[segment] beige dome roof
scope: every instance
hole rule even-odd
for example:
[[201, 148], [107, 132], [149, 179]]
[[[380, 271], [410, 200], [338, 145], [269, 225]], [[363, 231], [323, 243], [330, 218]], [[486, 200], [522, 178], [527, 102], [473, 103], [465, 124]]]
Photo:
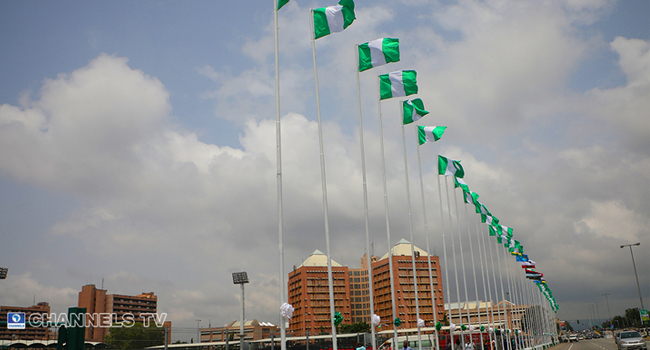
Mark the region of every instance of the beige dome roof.
[[[327, 266], [327, 256], [317, 249], [298, 267], [307, 266]], [[343, 266], [333, 260], [331, 262], [332, 267], [333, 266]]]
[[[391, 250], [391, 254], [394, 256], [411, 256], [411, 243], [405, 239], [401, 239]], [[414, 250], [420, 253], [420, 256], [429, 256], [426, 252], [420, 248], [414, 245]], [[382, 260], [388, 258], [388, 253], [387, 253], [378, 260]]]

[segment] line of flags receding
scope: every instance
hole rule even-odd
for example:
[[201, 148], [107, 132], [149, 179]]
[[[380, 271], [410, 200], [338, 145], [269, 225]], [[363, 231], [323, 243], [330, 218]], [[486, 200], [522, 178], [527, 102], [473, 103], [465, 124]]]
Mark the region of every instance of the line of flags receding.
[[[489, 236], [494, 236], [499, 244], [503, 244], [516, 259], [524, 270], [526, 278], [532, 280], [549, 302], [553, 310], [557, 312], [558, 305], [541, 272], [535, 271], [535, 263], [524, 254], [523, 245], [517, 240], [513, 239], [513, 229], [509, 227], [499, 224], [499, 219], [492, 215], [486, 207], [478, 201], [479, 195], [471, 191], [463, 179], [465, 174], [464, 170], [459, 161], [451, 159], [438, 155], [438, 175], [453, 176], [456, 188], [460, 187], [463, 192], [464, 202], [474, 204], [476, 213], [481, 216], [481, 222], [488, 225]], [[343, 31], [356, 20], [353, 0], [342, 0], [336, 5], [312, 10], [315, 40], [333, 33]], [[400, 61], [399, 38], [381, 38], [358, 45], [359, 60], [358, 65], [359, 73], [389, 63]], [[380, 100], [413, 95], [418, 93], [417, 74], [416, 70], [401, 70], [379, 76]], [[403, 124], [407, 125], [419, 120], [428, 114], [421, 98], [403, 100]], [[428, 142], [438, 141], [446, 130], [446, 126], [418, 126], [418, 144], [422, 145]], [[290, 0], [278, 0], [278, 10], [287, 4]]]

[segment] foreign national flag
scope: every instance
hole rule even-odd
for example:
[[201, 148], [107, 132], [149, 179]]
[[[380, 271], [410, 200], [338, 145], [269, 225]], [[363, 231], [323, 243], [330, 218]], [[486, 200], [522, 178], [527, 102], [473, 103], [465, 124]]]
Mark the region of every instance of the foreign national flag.
[[531, 279], [538, 279], [542, 277], [544, 275], [540, 273], [526, 273], [525, 276], [526, 278]]
[[329, 34], [342, 31], [352, 24], [355, 19], [354, 6], [353, 0], [342, 0], [336, 5], [323, 8], [313, 9], [314, 38], [317, 39], [329, 35]]
[[423, 101], [419, 98], [411, 100], [403, 100], [403, 124], [406, 125], [414, 122], [420, 119], [430, 112], [425, 111]]
[[399, 43], [399, 39], [395, 38], [381, 38], [360, 45], [358, 46], [359, 54], [359, 70], [360, 72], [393, 62], [397, 62], [400, 60]]
[[449, 159], [445, 157], [439, 155], [438, 160], [438, 165], [439, 175], [454, 176], [459, 178], [463, 178], [465, 173], [460, 163], [460, 161], [454, 160]]
[[417, 74], [415, 70], [401, 70], [378, 76], [380, 79], [380, 100], [389, 99], [388, 98], [409, 96], [418, 92], [417, 79]]
[[278, 11], [280, 9], [290, 1], [288, 0], [277, 0], [277, 7]]
[[520, 262], [521, 267], [524, 268], [535, 268], [535, 262], [531, 260], [530, 260], [526, 262]]
[[427, 142], [434, 142], [439, 140], [442, 136], [444, 132], [447, 127], [445, 126], [418, 126], [418, 130], [419, 146]]

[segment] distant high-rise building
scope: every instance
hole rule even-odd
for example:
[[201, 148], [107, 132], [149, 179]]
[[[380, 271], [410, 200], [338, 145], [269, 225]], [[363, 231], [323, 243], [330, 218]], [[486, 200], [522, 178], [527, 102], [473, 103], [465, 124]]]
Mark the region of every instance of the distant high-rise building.
[[[47, 340], [49, 335], [49, 327], [32, 327], [26, 324], [25, 329], [10, 329], [5, 326], [0, 327], [0, 340]], [[35, 305], [27, 307], [9, 306], [0, 306], [0, 322], [6, 322], [8, 312], [21, 312], [25, 313], [25, 321], [29, 321], [31, 315], [36, 314], [43, 315], [38, 317], [38, 321], [49, 322], [50, 307], [47, 302], [40, 302]]]
[[[334, 282], [335, 308], [343, 317], [343, 323], [350, 324], [361, 322], [370, 323], [370, 303], [374, 302], [374, 311], [381, 319], [384, 325], [381, 330], [391, 328], [393, 324], [391, 289], [388, 253], [381, 257], [371, 256], [373, 291], [374, 301], [370, 301], [367, 259], [365, 255], [361, 260], [361, 268], [349, 268], [332, 261], [332, 269]], [[330, 312], [327, 267], [327, 257], [321, 252], [317, 250], [299, 266], [289, 273], [288, 289], [289, 293], [289, 302], [295, 309], [293, 316], [289, 323], [289, 330], [292, 335], [303, 336], [307, 331], [311, 336], [322, 332], [331, 333], [331, 316]], [[416, 274], [418, 286], [419, 314], [427, 326], [434, 326], [434, 311], [439, 321], [444, 317], [444, 303], [438, 256], [430, 256], [422, 249], [415, 247]], [[397, 313], [403, 325], [401, 328], [416, 328], [417, 324], [411, 246], [409, 242], [403, 239], [392, 248], [393, 271]], [[433, 295], [430, 289], [428, 259], [431, 259], [431, 272], [433, 284]]]
[[[133, 320], [137, 322], [145, 321], [141, 314], [157, 314], [157, 297], [153, 292], [145, 293], [135, 296], [112, 294], [106, 294], [107, 290], [97, 289], [95, 285], [90, 284], [82, 287], [82, 291], [79, 294], [78, 307], [86, 308], [86, 313], [91, 315], [103, 313], [106, 314], [112, 314], [112, 322], [120, 322], [124, 320], [124, 316], [128, 314], [133, 316]], [[109, 324], [100, 324], [98, 323], [86, 328], [85, 341], [103, 342], [105, 337], [108, 333]], [[99, 322], [106, 321], [100, 318]]]

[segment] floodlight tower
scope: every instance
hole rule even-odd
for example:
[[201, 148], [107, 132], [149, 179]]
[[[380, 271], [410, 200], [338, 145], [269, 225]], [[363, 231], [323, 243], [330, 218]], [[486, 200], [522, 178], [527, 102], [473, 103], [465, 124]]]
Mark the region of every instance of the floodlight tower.
[[8, 271], [8, 268], [4, 267], [0, 267], [0, 279], [6, 279]]
[[238, 272], [232, 273], [233, 283], [241, 285], [241, 298], [242, 308], [240, 320], [240, 350], [244, 350], [244, 327], [245, 305], [245, 301], [244, 284], [249, 283], [249, 278], [248, 280], [247, 272]]

